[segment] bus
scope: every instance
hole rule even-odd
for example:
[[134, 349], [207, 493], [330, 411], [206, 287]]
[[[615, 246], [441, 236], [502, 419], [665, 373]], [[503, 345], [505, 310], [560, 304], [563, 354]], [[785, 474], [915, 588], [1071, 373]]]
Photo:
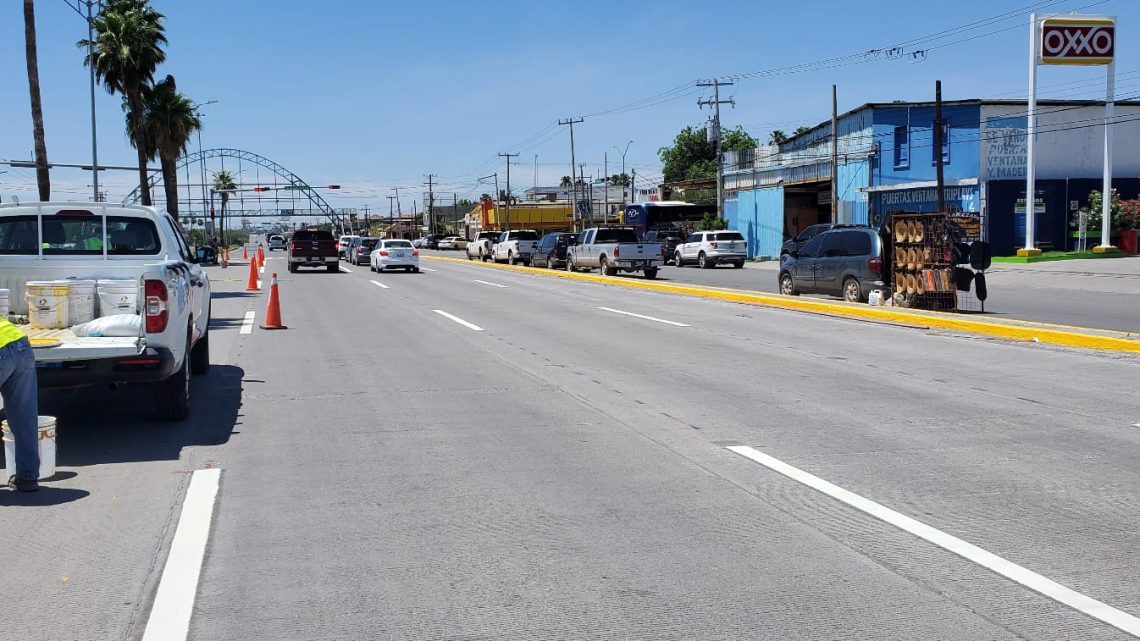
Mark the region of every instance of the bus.
[[683, 223], [687, 222], [695, 224], [707, 215], [716, 216], [716, 204], [699, 205], [680, 201], [656, 201], [630, 204], [625, 207], [625, 224], [634, 227], [640, 235], [644, 235], [650, 228], [663, 223]]

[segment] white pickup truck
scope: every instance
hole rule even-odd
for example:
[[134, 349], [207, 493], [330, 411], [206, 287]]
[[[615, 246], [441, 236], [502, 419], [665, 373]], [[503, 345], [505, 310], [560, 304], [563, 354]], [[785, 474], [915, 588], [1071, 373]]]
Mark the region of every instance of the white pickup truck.
[[475, 238], [468, 242], [465, 249], [468, 260], [478, 259], [485, 262], [491, 258], [494, 243], [497, 242], [500, 232], [494, 231], [479, 231]]
[[641, 242], [635, 229], [631, 227], [610, 227], [589, 228], [581, 232], [578, 245], [568, 248], [567, 271], [589, 270], [596, 268], [609, 277], [615, 275], [620, 271], [631, 273], [641, 271], [647, 279], [654, 279], [664, 262], [660, 244]]
[[502, 232], [498, 240], [492, 247], [492, 259], [496, 262], [506, 262], [513, 265], [520, 262], [529, 267], [533, 257], [537, 250], [537, 245], [540, 237], [537, 231], [531, 230], [512, 230]]
[[41, 203], [0, 205], [0, 287], [10, 290], [10, 313], [19, 316], [29, 312], [24, 293], [27, 282], [71, 279], [94, 280], [132, 280], [137, 282], [137, 312], [141, 317], [137, 336], [77, 336], [69, 329], [35, 329], [23, 326], [30, 337], [58, 339], [59, 346], [35, 348], [40, 387], [72, 387], [113, 384], [146, 384], [153, 390], [157, 413], [164, 420], [182, 420], [190, 414], [190, 374], [204, 374], [209, 368], [210, 283], [176, 222], [168, 215], [149, 207], [109, 205], [105, 203]]

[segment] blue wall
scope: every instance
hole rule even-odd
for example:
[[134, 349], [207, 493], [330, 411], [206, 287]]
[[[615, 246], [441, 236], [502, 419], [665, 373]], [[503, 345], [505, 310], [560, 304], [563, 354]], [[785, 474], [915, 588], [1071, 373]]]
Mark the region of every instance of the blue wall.
[[[875, 108], [873, 130], [879, 152], [876, 156], [873, 180], [874, 185], [888, 185], [913, 182], [932, 181], [937, 179], [933, 143], [934, 106], [884, 106]], [[949, 123], [949, 158], [944, 165], [944, 177], [948, 180], [963, 178], [977, 178], [980, 174], [980, 105], [951, 105], [943, 107], [943, 120]], [[896, 154], [895, 133], [897, 127], [907, 127], [909, 160], [906, 166], [896, 167]]]
[[838, 169], [838, 190], [840, 202], [838, 222], [845, 223], [868, 224], [868, 197], [866, 192], [860, 190], [869, 186], [868, 184], [870, 161], [863, 159], [846, 163], [840, 162]]
[[784, 187], [771, 187], [737, 192], [736, 201], [725, 201], [725, 216], [730, 228], [740, 231], [748, 242], [749, 259], [762, 255], [774, 258], [778, 257], [783, 239], [784, 221]]

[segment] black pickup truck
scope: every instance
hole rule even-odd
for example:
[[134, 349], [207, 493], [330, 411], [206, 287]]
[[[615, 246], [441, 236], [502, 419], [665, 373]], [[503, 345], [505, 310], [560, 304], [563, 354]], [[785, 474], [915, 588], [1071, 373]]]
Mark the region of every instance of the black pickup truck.
[[336, 240], [330, 232], [317, 229], [306, 229], [295, 231], [288, 246], [288, 272], [295, 272], [301, 267], [325, 267], [329, 273], [339, 273], [339, 252]]

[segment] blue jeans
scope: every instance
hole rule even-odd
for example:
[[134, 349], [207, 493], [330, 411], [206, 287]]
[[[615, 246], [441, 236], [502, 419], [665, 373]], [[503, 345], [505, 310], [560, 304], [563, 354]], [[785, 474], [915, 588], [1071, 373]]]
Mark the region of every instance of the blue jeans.
[[38, 434], [38, 392], [35, 360], [33, 349], [27, 339], [23, 338], [0, 348], [0, 395], [3, 399], [5, 414], [15, 443], [17, 479], [38, 481], [40, 465]]

